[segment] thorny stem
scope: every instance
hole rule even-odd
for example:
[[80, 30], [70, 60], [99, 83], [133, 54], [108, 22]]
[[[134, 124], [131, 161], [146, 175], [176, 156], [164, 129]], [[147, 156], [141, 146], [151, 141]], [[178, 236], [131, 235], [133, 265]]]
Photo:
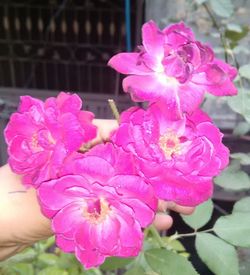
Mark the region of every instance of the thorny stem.
[[108, 102], [114, 116], [118, 123], [119, 123], [120, 117], [120, 115], [118, 109], [114, 100], [112, 99], [108, 99]]

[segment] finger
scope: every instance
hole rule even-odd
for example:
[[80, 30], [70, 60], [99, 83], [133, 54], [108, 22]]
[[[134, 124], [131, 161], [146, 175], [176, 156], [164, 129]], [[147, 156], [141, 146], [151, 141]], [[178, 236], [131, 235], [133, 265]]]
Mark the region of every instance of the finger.
[[20, 252], [25, 249], [28, 245], [16, 245], [14, 246], [4, 247], [0, 247], [0, 261], [6, 260], [8, 258]]
[[167, 201], [159, 200], [158, 203], [158, 211], [165, 212], [167, 211], [168, 207], [168, 202]]
[[153, 223], [158, 230], [166, 230], [168, 229], [172, 226], [173, 222], [173, 218], [172, 220], [171, 216], [161, 213], [157, 213], [156, 215]]
[[94, 125], [97, 126], [97, 137], [91, 141], [91, 146], [93, 146], [104, 141], [110, 140], [109, 139], [110, 135], [112, 131], [116, 129], [118, 127], [118, 123], [116, 120], [108, 119], [94, 119], [93, 122]]
[[181, 206], [173, 202], [167, 202], [167, 208], [173, 211], [177, 212], [181, 214], [187, 215], [191, 215], [194, 212], [195, 208], [193, 207]]

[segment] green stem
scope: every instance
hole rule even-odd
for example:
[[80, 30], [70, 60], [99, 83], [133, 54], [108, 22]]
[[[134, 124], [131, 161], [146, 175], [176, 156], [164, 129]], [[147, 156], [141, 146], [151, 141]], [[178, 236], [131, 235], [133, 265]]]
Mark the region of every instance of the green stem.
[[202, 5], [205, 9], [207, 13], [212, 21], [215, 27], [218, 31], [220, 35], [221, 42], [224, 49], [224, 57], [226, 62], [228, 62], [228, 49], [227, 45], [226, 40], [223, 33], [222, 34], [221, 29], [215, 17], [210, 9], [206, 3], [203, 3]]
[[148, 231], [146, 232], [149, 232], [154, 236], [152, 237], [156, 240], [160, 247], [164, 247], [165, 249], [166, 245], [166, 244], [161, 237], [159, 233], [155, 227], [154, 225], [150, 225], [152, 226], [148, 227]]
[[212, 228], [210, 229], [209, 229], [201, 231], [195, 231], [191, 233], [177, 234], [170, 237], [171, 240], [175, 240], [183, 237], [191, 237], [197, 235], [197, 233], [203, 233], [212, 232], [215, 230]]
[[108, 102], [114, 116], [118, 123], [119, 123], [120, 117], [120, 115], [118, 109], [114, 100], [112, 99], [108, 99]]

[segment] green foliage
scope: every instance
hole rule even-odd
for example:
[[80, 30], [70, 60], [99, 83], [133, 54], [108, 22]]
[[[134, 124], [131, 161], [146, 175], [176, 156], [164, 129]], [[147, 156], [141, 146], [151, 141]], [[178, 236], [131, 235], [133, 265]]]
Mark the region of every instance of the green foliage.
[[105, 260], [105, 261], [106, 262], [99, 267], [103, 270], [114, 270], [116, 269], [125, 267], [135, 259], [133, 258], [124, 258], [114, 257], [110, 257]]
[[231, 0], [209, 0], [209, 2], [214, 13], [218, 15], [218, 16], [225, 17], [230, 17], [232, 14], [234, 10], [234, 7]]
[[198, 233], [196, 238], [195, 245], [197, 252], [199, 256], [202, 260], [209, 268], [213, 272], [217, 275], [239, 275], [238, 268], [239, 270], [237, 254], [235, 248], [231, 245], [211, 234], [207, 233]]
[[181, 215], [181, 216], [185, 223], [189, 225], [192, 228], [196, 230], [202, 227], [207, 224], [207, 223], [210, 219], [213, 211], [213, 204], [211, 200], [209, 200], [204, 203], [200, 205], [197, 207], [196, 208], [193, 214], [189, 216], [183, 215]]
[[240, 169], [240, 161], [238, 160], [233, 160], [228, 168], [225, 169], [219, 176], [214, 179], [214, 182], [218, 185], [226, 189], [231, 190], [237, 191], [249, 189], [250, 187], [250, 180], [248, 174]]
[[249, 32], [249, 28], [246, 26], [241, 26], [234, 24], [228, 24], [225, 32], [225, 36], [230, 42], [230, 46], [231, 48], [235, 48], [238, 44], [240, 40], [247, 36], [248, 32]]
[[250, 213], [250, 197], [247, 197], [243, 198], [234, 204], [233, 213], [241, 212], [244, 213]]
[[250, 153], [234, 153], [229, 156], [233, 159], [239, 160], [241, 165], [250, 165]]
[[244, 65], [239, 68], [239, 72], [241, 76], [247, 79], [250, 79], [250, 64], [245, 64], [247, 65]]
[[214, 226], [214, 230], [217, 235], [228, 242], [236, 246], [238, 246], [250, 248], [250, 213], [244, 213], [236, 212], [230, 215], [220, 217], [216, 222]]
[[146, 271], [140, 266], [135, 266], [129, 270], [123, 274], [126, 275], [140, 275], [138, 274], [143, 275], [149, 275], [149, 274], [144, 272]]
[[239, 88], [238, 91], [238, 95], [233, 97], [228, 97], [227, 100], [228, 104], [231, 108], [234, 111], [242, 115], [249, 124], [250, 122], [250, 90], [243, 88]]
[[241, 136], [247, 134], [250, 130], [250, 124], [244, 121], [240, 122], [239, 122], [233, 130], [233, 134], [237, 136]]
[[154, 271], [158, 274], [171, 275], [175, 274], [176, 275], [196, 275], [198, 274], [191, 264], [185, 257], [181, 256], [176, 253], [169, 251], [165, 249], [153, 249], [145, 252], [145, 257], [148, 263], [153, 270]]

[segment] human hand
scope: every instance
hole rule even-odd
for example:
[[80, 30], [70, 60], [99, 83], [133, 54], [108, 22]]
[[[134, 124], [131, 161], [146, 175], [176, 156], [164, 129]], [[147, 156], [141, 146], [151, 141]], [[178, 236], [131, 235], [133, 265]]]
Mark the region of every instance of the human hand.
[[[0, 260], [3, 260], [13, 255], [22, 250], [26, 247], [31, 245], [37, 241], [50, 237], [53, 233], [50, 227], [50, 220], [42, 215], [36, 195], [36, 191], [31, 188], [27, 190], [21, 183], [21, 177], [13, 173], [8, 165], [6, 165], [0, 168], [0, 177], [1, 181], [0, 188], [0, 226], [1, 230], [0, 239]], [[171, 202], [160, 202], [158, 209], [163, 213], [157, 213], [155, 219], [154, 223], [158, 230], [165, 230], [171, 227], [173, 222], [172, 218], [165, 213], [167, 209], [176, 211], [183, 214], [191, 214], [194, 208], [179, 206]], [[110, 132], [118, 126], [117, 122], [113, 120], [95, 120], [94, 122], [98, 129], [98, 137], [90, 144], [93, 145], [108, 139]]]

